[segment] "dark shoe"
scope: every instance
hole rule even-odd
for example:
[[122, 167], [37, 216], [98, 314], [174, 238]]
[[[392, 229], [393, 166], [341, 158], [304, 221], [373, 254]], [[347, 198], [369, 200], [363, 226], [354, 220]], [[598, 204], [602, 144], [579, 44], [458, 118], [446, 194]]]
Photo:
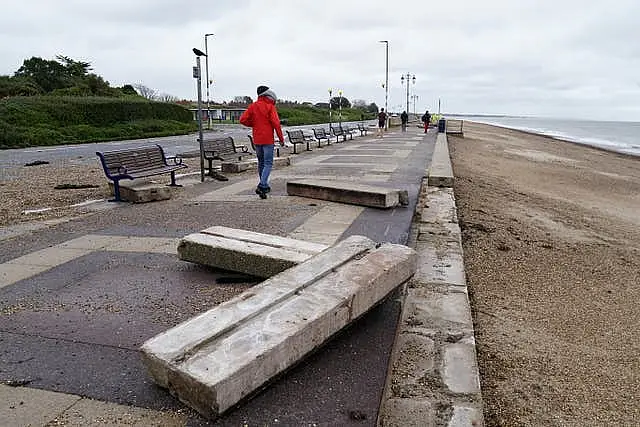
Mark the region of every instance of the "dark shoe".
[[264, 192], [266, 193], [270, 193], [271, 192], [271, 188], [268, 186], [264, 188]]
[[264, 192], [260, 192], [259, 195], [260, 199], [267, 199], [267, 194]]
[[257, 188], [256, 186], [255, 193], [259, 195], [263, 193], [263, 192], [262, 188], [258, 186]]

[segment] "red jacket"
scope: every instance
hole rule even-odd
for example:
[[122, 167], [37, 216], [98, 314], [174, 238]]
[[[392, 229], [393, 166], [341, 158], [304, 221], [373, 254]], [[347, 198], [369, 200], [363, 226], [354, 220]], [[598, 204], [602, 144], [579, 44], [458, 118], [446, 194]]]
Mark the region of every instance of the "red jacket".
[[257, 101], [250, 104], [246, 111], [240, 116], [240, 123], [248, 127], [252, 127], [252, 132], [254, 144], [259, 145], [265, 145], [274, 144], [274, 140], [273, 131], [275, 130], [280, 141], [283, 142], [284, 140], [280, 124], [280, 120], [275, 106], [275, 102], [268, 97], [264, 96], [260, 96]]

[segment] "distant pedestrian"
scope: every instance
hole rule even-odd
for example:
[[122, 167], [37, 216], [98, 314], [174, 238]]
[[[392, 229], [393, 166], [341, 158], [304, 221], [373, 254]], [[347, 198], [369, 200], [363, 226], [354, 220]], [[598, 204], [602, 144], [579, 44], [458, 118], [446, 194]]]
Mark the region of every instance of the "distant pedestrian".
[[408, 119], [409, 117], [406, 111], [403, 111], [401, 115], [402, 131], [402, 132], [406, 132], [408, 123]]
[[258, 99], [250, 105], [240, 118], [240, 123], [245, 126], [252, 128], [252, 135], [258, 161], [258, 170], [259, 182], [255, 191], [262, 199], [266, 199], [271, 189], [269, 185], [269, 177], [273, 166], [274, 148], [274, 129], [278, 137], [281, 146], [284, 146], [284, 139], [281, 128], [280, 121], [275, 105], [277, 98], [276, 94], [266, 86], [258, 86], [257, 91]]
[[430, 125], [431, 120], [431, 116], [428, 109], [422, 117], [422, 121], [424, 124], [424, 133], [428, 133], [429, 123]]
[[384, 109], [385, 108], [381, 108], [379, 113], [378, 116], [378, 126], [377, 135], [382, 139], [383, 135], [387, 119], [387, 115]]

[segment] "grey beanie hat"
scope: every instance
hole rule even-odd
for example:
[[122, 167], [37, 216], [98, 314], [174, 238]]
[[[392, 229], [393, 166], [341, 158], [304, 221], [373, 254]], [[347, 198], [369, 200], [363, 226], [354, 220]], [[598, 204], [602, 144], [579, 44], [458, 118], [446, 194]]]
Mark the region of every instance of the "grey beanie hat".
[[270, 98], [275, 102], [277, 101], [277, 97], [275, 93], [275, 92], [270, 89], [266, 89], [266, 90], [260, 93], [259, 96], [265, 96]]
[[262, 85], [257, 87], [257, 95], [259, 96], [263, 94], [263, 92], [264, 92], [269, 89], [269, 87]]

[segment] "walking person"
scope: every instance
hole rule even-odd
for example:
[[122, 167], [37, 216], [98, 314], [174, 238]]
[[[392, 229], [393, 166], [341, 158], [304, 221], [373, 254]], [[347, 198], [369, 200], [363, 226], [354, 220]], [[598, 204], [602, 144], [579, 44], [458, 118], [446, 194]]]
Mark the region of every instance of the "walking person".
[[284, 147], [284, 139], [281, 128], [280, 121], [275, 105], [277, 98], [276, 94], [266, 86], [258, 86], [257, 91], [258, 99], [250, 105], [240, 118], [240, 123], [245, 126], [252, 128], [252, 135], [258, 161], [258, 170], [259, 182], [255, 191], [261, 199], [266, 199], [267, 195], [270, 191], [269, 178], [273, 166], [274, 148], [274, 129], [278, 137], [280, 145]]
[[422, 117], [422, 120], [424, 124], [424, 133], [428, 133], [429, 123], [430, 125], [431, 120], [431, 116], [428, 110], [427, 109], [425, 113]]
[[383, 135], [387, 119], [387, 115], [383, 107], [381, 109], [378, 115], [378, 135], [381, 139]]
[[403, 111], [401, 115], [402, 131], [402, 132], [406, 132], [407, 131], [408, 119], [409, 117], [407, 112], [405, 111]]

